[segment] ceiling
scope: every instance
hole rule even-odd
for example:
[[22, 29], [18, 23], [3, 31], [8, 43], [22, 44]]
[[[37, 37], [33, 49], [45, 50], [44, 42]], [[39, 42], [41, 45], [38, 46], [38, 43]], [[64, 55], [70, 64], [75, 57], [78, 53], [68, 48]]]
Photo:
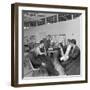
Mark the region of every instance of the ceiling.
[[62, 17], [69, 19], [68, 18], [67, 16], [69, 15], [70, 16], [74, 15], [72, 16], [77, 17], [81, 15], [80, 13], [69, 13], [63, 12], [55, 13], [51, 13], [39, 12], [35, 12], [25, 11], [23, 15], [24, 17], [24, 21], [27, 22], [34, 21], [38, 21], [43, 18], [46, 18], [51, 16], [58, 15], [59, 13], [59, 17], [63, 18]]
[[30, 11], [24, 11], [22, 15], [23, 15], [24, 27], [33, 27], [42, 25], [47, 24], [52, 24], [53, 23], [65, 21], [74, 19], [80, 16], [82, 14], [80, 13], [74, 13], [60, 12], [59, 13], [53, 12], [55, 13], [51, 12], [38, 12], [32, 11], [34, 12]]
[[33, 13], [30, 12], [26, 12], [28, 13], [24, 13], [24, 21], [26, 22], [33, 21], [37, 21], [43, 18], [47, 18], [46, 17], [57, 15], [56, 14], [50, 13], [37, 13], [31, 12]]

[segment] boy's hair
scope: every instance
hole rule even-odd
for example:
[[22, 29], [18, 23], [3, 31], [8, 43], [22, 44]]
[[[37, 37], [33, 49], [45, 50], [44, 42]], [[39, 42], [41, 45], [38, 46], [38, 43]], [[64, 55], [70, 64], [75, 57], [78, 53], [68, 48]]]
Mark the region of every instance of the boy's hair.
[[74, 39], [72, 39], [71, 42], [72, 43], [76, 45], [76, 40]]

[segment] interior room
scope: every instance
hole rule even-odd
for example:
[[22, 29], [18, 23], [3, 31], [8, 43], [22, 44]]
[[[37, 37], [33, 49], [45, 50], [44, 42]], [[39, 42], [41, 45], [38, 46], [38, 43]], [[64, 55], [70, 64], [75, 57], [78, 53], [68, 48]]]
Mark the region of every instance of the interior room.
[[[34, 67], [31, 61], [30, 60], [30, 52], [29, 54], [30, 50], [31, 50], [39, 45], [40, 41], [50, 35], [51, 39], [51, 44], [52, 42], [55, 48], [55, 46], [56, 44], [61, 43], [65, 46], [66, 44], [67, 46], [67, 40], [70, 39], [75, 39], [77, 43], [76, 44], [80, 49], [80, 37], [81, 23], [80, 21], [82, 17], [81, 13], [75, 13], [59, 12], [60, 13], [52, 12], [44, 12], [28, 11], [23, 11], [22, 15], [23, 19], [23, 34], [24, 32], [23, 36], [24, 40], [23, 42], [24, 48], [24, 75], [25, 77], [40, 76], [48, 76], [48, 75], [47, 71], [43, 70], [43, 71], [38, 68], [34, 68]], [[48, 55], [50, 54], [50, 58], [52, 59], [52, 56], [54, 60], [51, 61], [53, 62], [55, 67], [59, 74], [59, 76], [62, 75], [67, 75], [64, 69], [61, 64], [60, 64], [58, 60], [55, 60], [57, 56], [57, 53], [49, 52]], [[78, 68], [77, 71], [80, 72], [80, 68]], [[51, 51], [52, 47], [49, 47], [48, 50], [50, 49]], [[73, 74], [68, 74], [71, 75]], [[55, 45], [54, 44], [55, 42]]]

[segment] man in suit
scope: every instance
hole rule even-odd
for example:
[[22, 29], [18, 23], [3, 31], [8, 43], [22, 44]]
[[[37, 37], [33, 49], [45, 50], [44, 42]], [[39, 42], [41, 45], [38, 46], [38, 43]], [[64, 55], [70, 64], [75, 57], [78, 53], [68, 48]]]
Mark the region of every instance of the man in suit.
[[73, 39], [71, 41], [71, 46], [72, 46], [68, 56], [70, 58], [65, 61], [62, 61], [61, 63], [62, 65], [65, 69], [66, 74], [69, 75], [80, 75], [80, 50], [78, 46], [76, 45], [76, 41], [77, 40]]
[[46, 69], [48, 73], [49, 76], [55, 76], [59, 75], [58, 71], [56, 70], [52, 62], [50, 57], [46, 55], [46, 49], [45, 51], [44, 41], [42, 40], [41, 39], [40, 44], [33, 52], [32, 58], [30, 55], [30, 59], [32, 63], [34, 66], [34, 67], [38, 68], [36, 67], [42, 67]]
[[46, 52], [50, 46], [51, 40], [51, 35], [47, 35], [47, 37], [43, 39], [45, 48], [46, 48]]
[[71, 40], [69, 38], [67, 41], [67, 47], [66, 45], [64, 46], [61, 45], [60, 50], [62, 53], [61, 54], [60, 61], [67, 61], [69, 57], [69, 53], [71, 49], [72, 45], [71, 44]]

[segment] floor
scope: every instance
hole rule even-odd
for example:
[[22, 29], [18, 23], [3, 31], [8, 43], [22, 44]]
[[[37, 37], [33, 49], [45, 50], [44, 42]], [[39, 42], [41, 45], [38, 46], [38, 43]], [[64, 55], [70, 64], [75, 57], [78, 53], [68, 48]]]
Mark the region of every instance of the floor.
[[[59, 61], [58, 61], [56, 57], [52, 58], [52, 61], [54, 65], [56, 70], [58, 71], [59, 75], [80, 75], [80, 64], [79, 60], [75, 60], [73, 63], [68, 65], [68, 68], [70, 69], [66, 70], [64, 69], [66, 68], [63, 68]], [[28, 64], [29, 56], [28, 58], [28, 53], [26, 54], [25, 52], [26, 60], [27, 61], [25, 66], [24, 69], [24, 76], [27, 77], [37, 77], [44, 76], [48, 76], [48, 74], [46, 70], [44, 68], [40, 69], [36, 69], [32, 68], [32, 66], [29, 62]]]
[[[40, 69], [36, 70], [32, 70], [32, 66], [31, 68], [29, 64], [25, 67], [24, 68], [24, 76], [26, 77], [30, 77], [34, 76], [32, 77], [38, 76], [36, 77], [43, 76], [48, 76], [47, 71], [45, 69], [39, 70]], [[54, 57], [53, 63], [55, 67], [55, 68], [59, 73], [59, 75], [65, 75], [65, 73], [63, 68], [60, 64], [58, 60], [55, 58]]]

